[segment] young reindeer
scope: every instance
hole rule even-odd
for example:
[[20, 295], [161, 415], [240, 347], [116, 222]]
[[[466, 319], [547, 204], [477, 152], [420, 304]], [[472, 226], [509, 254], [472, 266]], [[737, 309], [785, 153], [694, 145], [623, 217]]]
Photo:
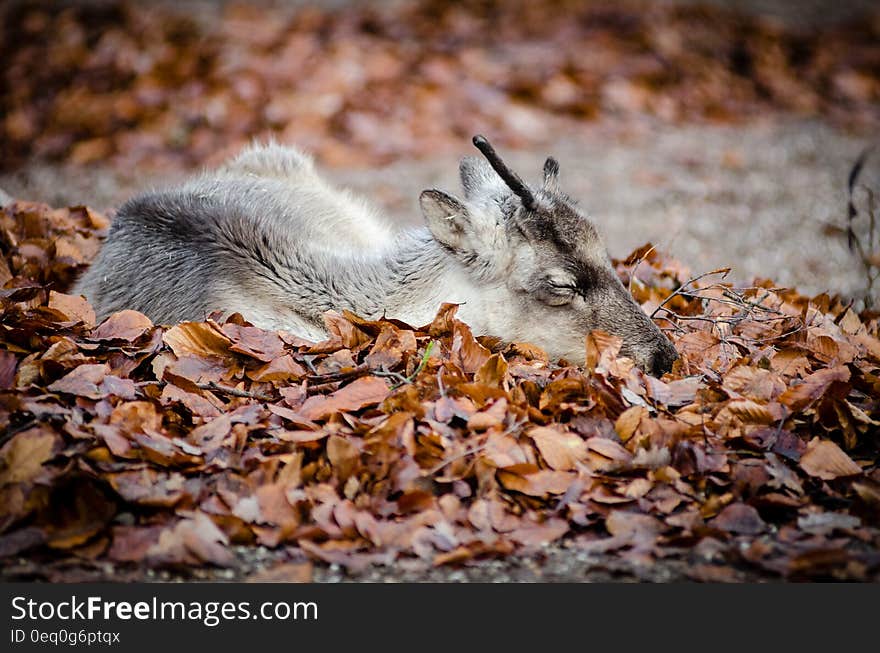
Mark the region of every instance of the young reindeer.
[[325, 311], [347, 309], [366, 318], [387, 315], [415, 325], [428, 324], [443, 301], [460, 303], [459, 316], [478, 334], [491, 334], [508, 341], [526, 341], [543, 347], [551, 356], [583, 361], [585, 334], [597, 328], [624, 338], [623, 353], [654, 375], [668, 370], [677, 356], [675, 349], [622, 285], [614, 271], [596, 228], [558, 187], [558, 162], [546, 159], [542, 188], [533, 191], [503, 162], [486, 139], [478, 135], [472, 140], [488, 161], [467, 157], [459, 164], [464, 201], [437, 190], [424, 190], [419, 200], [428, 227], [395, 232], [362, 202], [325, 182], [303, 153], [274, 144], [252, 146], [218, 171], [193, 179], [176, 189], [139, 196], [122, 205], [101, 252], [74, 290], [89, 299], [101, 318], [125, 308], [137, 309], [161, 324], [201, 319], [214, 310], [241, 313], [255, 325], [269, 329], [284, 329], [309, 340], [326, 337], [322, 316]]

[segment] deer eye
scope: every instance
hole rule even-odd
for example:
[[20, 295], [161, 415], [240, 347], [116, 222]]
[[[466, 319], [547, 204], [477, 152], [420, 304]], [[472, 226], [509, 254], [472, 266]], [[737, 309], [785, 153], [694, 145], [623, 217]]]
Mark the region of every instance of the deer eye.
[[544, 303], [554, 306], [564, 305], [570, 303], [579, 290], [573, 280], [562, 279], [558, 278], [547, 278], [541, 284], [538, 289], [536, 294], [538, 299]]

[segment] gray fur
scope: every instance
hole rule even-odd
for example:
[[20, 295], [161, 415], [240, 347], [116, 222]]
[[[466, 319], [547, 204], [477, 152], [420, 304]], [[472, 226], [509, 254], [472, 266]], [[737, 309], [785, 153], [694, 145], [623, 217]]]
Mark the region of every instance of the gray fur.
[[665, 371], [675, 358], [675, 350], [619, 283], [597, 230], [557, 188], [558, 164], [547, 162], [543, 187], [535, 193], [540, 208], [528, 212], [483, 159], [465, 158], [460, 169], [465, 196], [463, 200], [432, 189], [419, 197], [428, 228], [397, 231], [361, 200], [329, 184], [315, 170], [310, 158], [293, 149], [270, 144], [252, 146], [220, 169], [189, 180], [177, 188], [138, 196], [121, 206], [102, 251], [74, 289], [90, 300], [101, 318], [125, 308], [139, 309], [160, 324], [203, 319], [210, 311], [239, 312], [258, 327], [286, 330], [309, 339], [324, 338], [323, 312], [346, 309], [369, 318], [385, 315], [418, 325], [428, 323], [442, 302], [462, 303], [459, 314], [479, 334], [492, 334], [510, 341], [529, 341], [573, 362], [583, 361], [585, 333], [598, 327], [624, 337], [624, 352], [648, 370]]

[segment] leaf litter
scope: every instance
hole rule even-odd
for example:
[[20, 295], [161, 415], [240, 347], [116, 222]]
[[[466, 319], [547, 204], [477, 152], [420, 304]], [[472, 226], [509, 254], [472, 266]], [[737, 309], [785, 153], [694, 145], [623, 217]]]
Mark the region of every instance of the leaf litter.
[[[328, 339], [318, 344], [255, 328], [237, 314], [225, 321], [159, 326], [134, 311], [121, 311], [99, 325], [85, 300], [62, 293], [96, 251], [108, 220], [86, 208], [57, 209], [20, 201], [2, 211], [3, 259], [10, 272], [0, 299], [0, 557], [5, 567], [15, 559], [175, 570], [235, 565], [235, 548], [259, 546], [287, 552], [282, 566], [253, 579], [311, 578], [308, 560], [360, 572], [375, 564], [463, 565], [537, 550], [553, 541], [586, 553], [605, 553], [648, 568], [659, 559], [687, 561], [711, 548], [715, 564], [700, 563], [687, 573], [697, 580], [735, 579], [743, 568], [786, 578], [872, 579], [880, 566], [880, 339], [880, 318], [825, 295], [809, 298], [763, 281], [743, 287], [701, 275], [697, 281], [681, 264], [646, 245], [616, 266], [624, 284], [636, 273], [635, 297], [667, 331], [682, 355], [671, 373], [655, 380], [618, 355], [621, 340], [599, 331], [585, 337], [584, 360], [555, 363], [533, 345], [476, 337], [447, 304], [427, 326], [327, 313]], [[52, 245], [63, 236], [80, 248], [61, 252]]]

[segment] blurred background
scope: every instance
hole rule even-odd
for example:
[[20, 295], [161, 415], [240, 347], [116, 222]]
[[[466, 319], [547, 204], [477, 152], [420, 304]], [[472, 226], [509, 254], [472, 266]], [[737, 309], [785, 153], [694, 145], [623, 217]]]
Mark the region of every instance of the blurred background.
[[[253, 138], [268, 136], [310, 150], [332, 178], [361, 192], [402, 223], [418, 223], [417, 195], [428, 186], [457, 191], [457, 158], [473, 152], [470, 136], [485, 133], [525, 178], [537, 181], [544, 158], [551, 153], [561, 161], [563, 189], [578, 199], [606, 235], [612, 255], [622, 257], [648, 240], [679, 258], [695, 272], [731, 265], [735, 278], [769, 277], [810, 294], [828, 290], [861, 299], [875, 295], [870, 279], [880, 268], [869, 228], [867, 192], [862, 188], [853, 228], [866, 246], [868, 262], [847, 248], [846, 178], [859, 153], [880, 134], [880, 6], [869, 0], [628, 0], [623, 2], [498, 0], [360, 0], [247, 2], [193, 0], [24, 2], [0, 2], [0, 188], [11, 197], [111, 210], [133, 193], [180, 179], [181, 173], [217, 163]], [[870, 160], [861, 181], [877, 188], [877, 155]]]

